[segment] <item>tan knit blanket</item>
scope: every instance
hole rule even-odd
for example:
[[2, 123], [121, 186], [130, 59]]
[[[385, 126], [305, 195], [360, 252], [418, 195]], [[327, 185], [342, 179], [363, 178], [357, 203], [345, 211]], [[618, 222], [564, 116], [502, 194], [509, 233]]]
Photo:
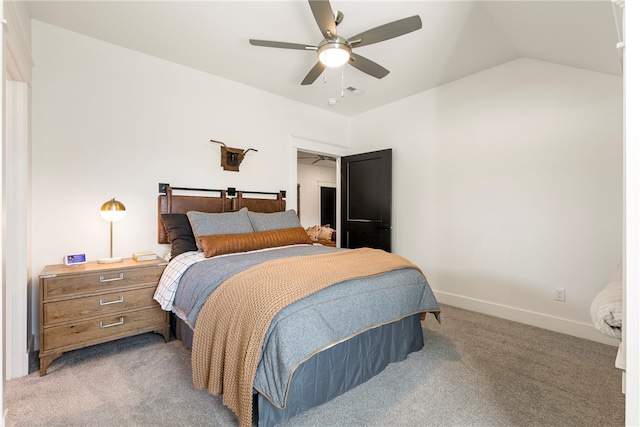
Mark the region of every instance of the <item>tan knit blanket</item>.
[[375, 276], [394, 270], [405, 268], [419, 269], [405, 258], [376, 249], [362, 248], [318, 255], [279, 259], [265, 262], [233, 276], [220, 285], [207, 301], [199, 314], [194, 333], [192, 353], [192, 374], [195, 387], [199, 389], [207, 388], [212, 395], [223, 394], [223, 403], [237, 415], [241, 427], [252, 426], [252, 388], [260, 357], [264, 338], [274, 316], [284, 307], [333, 284], [352, 279]]

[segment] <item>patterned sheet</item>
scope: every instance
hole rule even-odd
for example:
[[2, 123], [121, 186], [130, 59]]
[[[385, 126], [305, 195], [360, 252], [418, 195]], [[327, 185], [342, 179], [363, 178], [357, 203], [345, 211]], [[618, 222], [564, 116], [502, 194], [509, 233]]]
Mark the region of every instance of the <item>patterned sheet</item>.
[[162, 275], [157, 288], [154, 294], [154, 299], [159, 303], [163, 310], [168, 311], [172, 311], [177, 287], [181, 277], [186, 270], [192, 265], [205, 259], [203, 252], [185, 252], [172, 259], [165, 269]]

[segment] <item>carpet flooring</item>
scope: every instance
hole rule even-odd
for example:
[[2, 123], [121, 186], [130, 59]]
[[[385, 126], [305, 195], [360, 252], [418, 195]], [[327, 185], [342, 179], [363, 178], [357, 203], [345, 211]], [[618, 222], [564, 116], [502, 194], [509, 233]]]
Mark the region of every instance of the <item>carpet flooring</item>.
[[[288, 421], [286, 426], [624, 426], [624, 396], [621, 392], [621, 373], [613, 367], [617, 348], [449, 306], [442, 306], [442, 325], [429, 316], [423, 323], [425, 347], [401, 362], [389, 365], [381, 374], [326, 404], [309, 410]], [[190, 369], [190, 353], [176, 339], [166, 344], [159, 335], [150, 333], [66, 353], [51, 364], [47, 375], [41, 378], [37, 372], [5, 383], [6, 426], [10, 427], [63, 426], [237, 426], [235, 416], [221, 404], [221, 398], [193, 388]]]

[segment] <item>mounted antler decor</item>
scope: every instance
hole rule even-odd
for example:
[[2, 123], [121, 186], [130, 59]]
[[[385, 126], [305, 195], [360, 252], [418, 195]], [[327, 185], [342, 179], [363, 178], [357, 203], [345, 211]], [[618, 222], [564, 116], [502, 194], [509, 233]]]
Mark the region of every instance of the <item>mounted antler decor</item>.
[[239, 171], [239, 166], [243, 159], [245, 154], [250, 151], [258, 151], [258, 150], [251, 148], [244, 150], [236, 148], [232, 148], [228, 147], [225, 143], [219, 141], [211, 140], [211, 142], [221, 144], [221, 166], [224, 170], [231, 171]]

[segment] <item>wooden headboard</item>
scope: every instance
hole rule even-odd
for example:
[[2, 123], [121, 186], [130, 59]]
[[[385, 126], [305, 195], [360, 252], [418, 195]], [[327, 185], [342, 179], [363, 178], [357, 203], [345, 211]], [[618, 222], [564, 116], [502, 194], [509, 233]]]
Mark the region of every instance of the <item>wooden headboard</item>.
[[[267, 213], [286, 211], [286, 202], [283, 198], [283, 192], [275, 193], [262, 193], [238, 191], [236, 197], [232, 199], [232, 204], [233, 210], [239, 210], [246, 207], [249, 211]], [[275, 195], [275, 198], [268, 199], [264, 198], [247, 198], [242, 194], [262, 194]]]
[[[161, 214], [170, 213], [186, 213], [190, 211], [195, 211], [213, 213], [219, 213], [236, 211], [245, 207], [251, 211], [269, 213], [286, 211], [285, 191], [276, 192], [236, 191], [233, 187], [225, 190], [177, 187], [172, 187], [168, 184], [159, 184], [157, 224], [158, 243], [169, 243]], [[173, 194], [174, 190], [182, 192], [194, 192], [198, 194], [187, 195], [181, 194], [177, 195]], [[246, 194], [254, 194], [262, 196], [257, 198], [246, 198]], [[212, 195], [202, 195], [208, 192]]]

